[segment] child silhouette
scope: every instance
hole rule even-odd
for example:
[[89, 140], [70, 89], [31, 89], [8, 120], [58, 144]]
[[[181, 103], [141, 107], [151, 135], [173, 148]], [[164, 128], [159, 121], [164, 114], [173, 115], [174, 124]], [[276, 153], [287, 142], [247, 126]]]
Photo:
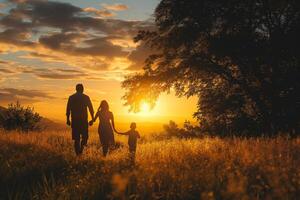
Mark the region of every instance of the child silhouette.
[[137, 139], [141, 137], [140, 136], [138, 132], [137, 130], [136, 132], [136, 123], [134, 122], [132, 122], [130, 126], [130, 130], [126, 132], [117, 132], [118, 134], [123, 135], [128, 135], [128, 141], [130, 156], [132, 160], [133, 162], [135, 158], [136, 149], [137, 145]]

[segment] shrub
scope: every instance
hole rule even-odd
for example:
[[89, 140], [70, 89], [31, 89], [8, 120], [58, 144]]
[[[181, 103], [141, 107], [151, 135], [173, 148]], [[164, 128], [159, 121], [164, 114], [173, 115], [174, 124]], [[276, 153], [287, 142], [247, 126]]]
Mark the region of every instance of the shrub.
[[185, 121], [183, 128], [179, 128], [177, 124], [173, 121], [172, 120], [168, 122], [170, 123], [163, 126], [164, 128], [164, 130], [168, 137], [188, 138], [203, 137], [204, 135], [204, 134], [198, 126], [193, 126], [189, 121]]
[[9, 130], [7, 131], [16, 130], [26, 132], [30, 131], [39, 130], [39, 128], [38, 124], [41, 120], [41, 116], [37, 113], [34, 110], [34, 108], [21, 106], [19, 102], [15, 103], [17, 104], [10, 103], [12, 104], [9, 104], [7, 109], [3, 109], [1, 113], [0, 122], [0, 123], [4, 130]]

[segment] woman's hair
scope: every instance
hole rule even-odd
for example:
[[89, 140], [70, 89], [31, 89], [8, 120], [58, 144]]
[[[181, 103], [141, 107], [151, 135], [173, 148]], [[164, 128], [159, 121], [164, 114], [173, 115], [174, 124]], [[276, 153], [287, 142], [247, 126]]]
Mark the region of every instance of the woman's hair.
[[98, 109], [99, 112], [100, 110], [103, 111], [109, 111], [109, 106], [107, 101], [106, 100], [102, 100]]

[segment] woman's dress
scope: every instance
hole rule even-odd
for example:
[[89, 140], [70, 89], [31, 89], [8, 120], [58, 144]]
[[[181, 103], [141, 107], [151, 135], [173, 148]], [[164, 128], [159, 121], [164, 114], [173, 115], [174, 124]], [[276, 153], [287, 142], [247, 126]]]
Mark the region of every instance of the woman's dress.
[[110, 122], [113, 117], [113, 116], [112, 112], [107, 112], [99, 111], [98, 114], [100, 122], [99, 124], [98, 131], [100, 139], [101, 144], [104, 145], [112, 145], [115, 143], [113, 130]]

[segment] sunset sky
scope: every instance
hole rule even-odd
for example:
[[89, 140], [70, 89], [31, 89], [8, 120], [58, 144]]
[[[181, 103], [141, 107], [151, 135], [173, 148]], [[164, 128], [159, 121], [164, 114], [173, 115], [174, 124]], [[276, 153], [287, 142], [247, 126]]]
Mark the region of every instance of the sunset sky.
[[128, 107], [123, 106], [124, 102], [121, 98], [125, 93], [120, 84], [125, 75], [137, 72], [142, 69], [143, 61], [151, 51], [139, 44], [135, 44], [132, 39], [139, 29], [152, 29], [152, 14], [159, 1], [155, 0], [120, 0], [116, 1], [110, 0], [59, 0], [55, 1], [37, 0], [0, 0], [0, 105], [5, 106], [9, 103], [18, 100], [23, 104], [34, 106], [36, 111], [42, 115], [52, 119], [65, 120], [65, 106], [68, 96], [74, 92], [76, 83], [83, 83], [85, 87], [85, 93], [91, 97], [95, 109], [97, 109], [101, 100], [106, 99], [115, 115], [116, 121], [124, 121], [129, 120], [142, 121], [165, 122], [171, 119], [182, 121], [186, 119], [192, 120], [192, 115], [196, 108], [196, 99], [177, 98], [172, 94], [163, 94], [159, 99], [156, 106], [152, 111], [148, 111], [147, 104], [143, 106], [142, 112], [134, 114], [128, 112]]

